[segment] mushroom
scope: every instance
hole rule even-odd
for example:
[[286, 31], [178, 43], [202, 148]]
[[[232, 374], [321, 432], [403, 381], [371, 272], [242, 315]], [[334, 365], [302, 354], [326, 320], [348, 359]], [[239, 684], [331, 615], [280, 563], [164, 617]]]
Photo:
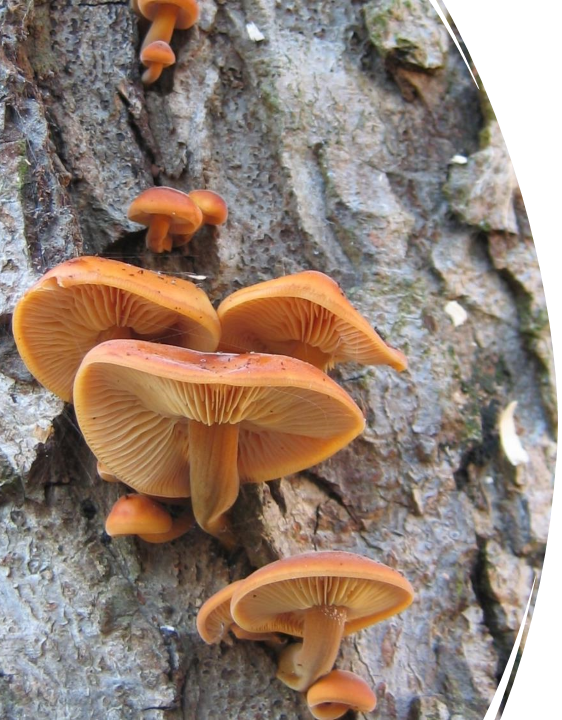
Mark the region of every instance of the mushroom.
[[277, 677], [294, 690], [305, 691], [318, 679], [332, 670], [342, 638], [402, 611], [411, 604], [414, 594], [411, 585], [399, 572], [370, 559], [350, 553], [336, 551], [303, 554], [277, 561], [258, 570], [248, 577], [233, 595], [231, 606], [232, 617], [239, 626], [251, 632], [280, 632], [303, 638], [303, 642], [291, 645], [281, 653]]
[[172, 236], [186, 236], [180, 244], [187, 242], [203, 223], [203, 214], [195, 202], [186, 194], [173, 188], [165, 187], [153, 187], [142, 192], [130, 205], [128, 211], [128, 218], [132, 221], [148, 227], [146, 238], [147, 248], [153, 252], [160, 253], [171, 250], [174, 243]]
[[[217, 226], [223, 224], [226, 220], [228, 216], [228, 211], [226, 203], [222, 197], [213, 191], [207, 190], [196, 190], [188, 192], [188, 197], [193, 200], [200, 209], [203, 216], [202, 224], [213, 225]], [[194, 234], [177, 235], [173, 237], [173, 247], [177, 247], [185, 245], [191, 240]]]
[[203, 214], [203, 223], [216, 226], [225, 223], [228, 217], [228, 209], [225, 201], [219, 194], [213, 191], [202, 189], [191, 191], [187, 194], [198, 206], [201, 210]]
[[153, 543], [161, 543], [170, 541], [179, 537], [189, 530], [193, 525], [193, 520], [188, 513], [178, 518], [174, 518], [163, 508], [151, 498], [138, 494], [129, 494], [122, 497], [115, 503], [106, 520], [105, 529], [109, 536], [138, 535], [141, 539]]
[[255, 351], [289, 355], [310, 363], [321, 369], [328, 369], [338, 362], [355, 362], [368, 365], [386, 364], [401, 372], [408, 366], [403, 353], [387, 345], [367, 321], [349, 302], [336, 282], [326, 275], [316, 271], [305, 271], [265, 282], [239, 290], [225, 299], [217, 310], [222, 326], [220, 350], [227, 352]]
[[176, 60], [176, 56], [170, 47], [166, 42], [157, 40], [151, 43], [142, 49], [140, 57], [141, 62], [147, 69], [142, 76], [142, 81], [144, 85], [148, 85], [156, 81], [160, 76], [163, 69], [174, 64]]
[[113, 506], [106, 520], [105, 530], [108, 535], [112, 536], [161, 533], [169, 531], [172, 526], [172, 516], [156, 502], [146, 496], [135, 494], [129, 494], [121, 497]]
[[230, 630], [237, 638], [243, 640], [264, 641], [270, 644], [279, 645], [285, 642], [278, 634], [270, 633], [255, 633], [247, 632], [235, 624], [230, 612], [230, 604], [232, 596], [235, 591], [243, 581], [239, 580], [232, 583], [216, 593], [201, 606], [197, 616], [197, 629], [202, 639], [209, 644], [216, 644], [226, 639]]
[[196, 23], [199, 17], [199, 8], [196, 0], [135, 0], [133, 7], [139, 14], [153, 22], [143, 42], [143, 49], [155, 41], [163, 41], [169, 44], [175, 28], [180, 29], [188, 29]]
[[166, 497], [191, 497], [194, 515], [199, 525], [227, 545], [235, 544], [225, 515], [237, 498], [240, 482], [262, 482], [300, 471], [329, 457], [353, 440], [364, 428], [364, 416], [349, 395], [325, 374], [305, 363], [286, 357], [256, 354], [238, 355], [199, 353], [180, 348], [130, 340], [113, 340], [96, 347], [84, 359], [75, 380], [74, 396], [77, 419], [87, 442], [97, 457], [116, 475], [139, 492]]
[[185, 513], [178, 517], [172, 517], [172, 525], [168, 531], [160, 533], [138, 533], [138, 537], [144, 541], [155, 544], [170, 542], [180, 537], [190, 530], [194, 525], [194, 519], [191, 513]]
[[190, 282], [162, 275], [113, 260], [85, 256], [65, 262], [51, 270], [23, 295], [16, 306], [13, 319], [13, 332], [19, 352], [29, 370], [43, 385], [66, 401], [71, 401], [74, 376], [83, 357], [96, 344], [112, 338], [144, 338], [148, 340], [188, 346], [200, 351], [215, 351], [219, 341], [220, 327], [216, 313], [205, 293]]
[[306, 697], [308, 706], [314, 718], [318, 720], [335, 720], [341, 717], [349, 710], [365, 713], [373, 711], [376, 706], [376, 695], [365, 681], [350, 671], [334, 670], [321, 678], [309, 688]]

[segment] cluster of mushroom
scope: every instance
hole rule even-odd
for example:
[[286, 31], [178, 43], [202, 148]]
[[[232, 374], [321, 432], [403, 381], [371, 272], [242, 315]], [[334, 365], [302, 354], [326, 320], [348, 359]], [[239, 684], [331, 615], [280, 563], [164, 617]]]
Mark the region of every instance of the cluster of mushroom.
[[[231, 294], [215, 311], [204, 291], [187, 281], [97, 257], [80, 257], [52, 269], [18, 301], [14, 315], [14, 336], [23, 361], [40, 382], [66, 401], [74, 403], [78, 423], [106, 478], [117, 478], [141, 494], [174, 504], [189, 496], [196, 522], [229, 548], [237, 542], [226, 515], [238, 497], [240, 482], [264, 482], [303, 470], [330, 457], [362, 432], [365, 420], [354, 400], [322, 370], [337, 362], [384, 363], [401, 370], [407, 366], [403, 354], [387, 345], [347, 300], [337, 284], [323, 273], [308, 271], [259, 284]], [[125, 512], [124, 532], [167, 539], [190, 527], [188, 519], [159, 514], [155, 526], [131, 524], [133, 515], [150, 516], [157, 502], [139, 512], [139, 501], [122, 500], [108, 526], [112, 532], [121, 532], [113, 521]]]
[[[293, 689], [306, 693], [308, 706], [315, 718], [333, 719], [341, 717], [350, 709], [366, 712], [373, 710], [376, 704], [375, 694], [365, 681], [349, 671], [333, 670], [342, 638], [381, 621], [406, 609], [412, 602], [414, 593], [410, 583], [396, 570], [359, 555], [343, 552], [316, 552], [283, 559], [261, 568], [245, 579], [232, 583], [205, 602], [198, 613], [197, 626], [200, 636], [209, 644], [219, 643], [231, 632], [239, 639], [264, 641], [279, 651], [277, 678]], [[283, 636], [302, 638], [302, 642], [282, 643]]]
[[227, 221], [228, 213], [227, 205], [220, 195], [210, 190], [195, 190], [187, 193], [168, 187], [152, 187], [142, 192], [131, 204], [128, 211], [129, 219], [148, 228], [146, 239], [147, 249], [158, 254], [187, 244], [198, 230], [204, 225], [220, 225]]
[[137, 14], [151, 21], [151, 25], [141, 46], [140, 60], [146, 69], [142, 76], [142, 81], [145, 86], [151, 84], [159, 78], [164, 68], [173, 65], [176, 60], [175, 54], [171, 48], [170, 43], [174, 29], [189, 29], [199, 20], [199, 8], [196, 0], [131, 0], [132, 7]]
[[[272, 280], [234, 292], [215, 310], [206, 294], [190, 282], [103, 258], [79, 257], [50, 270], [16, 304], [12, 327], [18, 350], [29, 370], [44, 386], [75, 407], [77, 421], [98, 462], [98, 474], [106, 481], [121, 481], [136, 491], [118, 499], [106, 520], [109, 535], [135, 535], [150, 543], [173, 541], [189, 530], [195, 522], [230, 549], [237, 541], [227, 516], [244, 482], [264, 482], [301, 471], [334, 455], [364, 430], [363, 413], [349, 395], [324, 372], [338, 363], [385, 364], [401, 372], [407, 365], [404, 354], [385, 343], [329, 276], [311, 270]], [[372, 689], [354, 673], [334, 669], [342, 638], [402, 611], [413, 601], [412, 586], [400, 573], [373, 560], [342, 552], [318, 552], [280, 560], [223, 589], [202, 606], [196, 624], [204, 641], [217, 644], [231, 632], [239, 639], [266, 642], [279, 653], [277, 677], [293, 689], [305, 693], [314, 718], [339, 718], [350, 708], [370, 712], [377, 703]], [[229, 215], [224, 199], [210, 190], [196, 190], [186, 194], [172, 188], [156, 187], [143, 192], [129, 207], [128, 218], [147, 226], [146, 247], [157, 254], [186, 245], [202, 225], [222, 225]], [[176, 58], [170, 46], [174, 28], [186, 29], [198, 22], [199, 10], [196, 0], [131, 0], [133, 9], [152, 23], [141, 46], [142, 83], [151, 85]], [[168, 510], [161, 504], [184, 505], [189, 498], [192, 512]]]

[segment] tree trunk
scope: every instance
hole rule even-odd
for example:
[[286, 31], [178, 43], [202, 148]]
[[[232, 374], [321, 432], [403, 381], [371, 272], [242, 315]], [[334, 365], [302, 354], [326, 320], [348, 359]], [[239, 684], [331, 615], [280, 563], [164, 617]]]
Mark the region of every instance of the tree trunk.
[[[275, 655], [257, 642], [207, 647], [197, 635], [194, 618], [202, 602], [225, 584], [274, 559], [309, 550], [343, 549], [367, 555], [401, 570], [417, 590], [416, 602], [404, 613], [344, 641], [337, 666], [356, 671], [377, 690], [379, 719], [483, 718], [517, 632], [534, 573], [540, 571], [547, 536], [555, 449], [554, 377], [545, 300], [523, 203], [493, 114], [427, 1], [202, 0], [198, 26], [174, 33], [172, 44], [178, 60], [153, 87], [142, 89], [137, 52], [147, 27], [123, 1], [11, 2], [3, 7], [1, 192], [0, 472], [0, 717], [141, 719], [308, 718], [305, 700], [275, 679]], [[239, 287], [304, 269], [319, 269], [335, 278], [358, 309], [409, 359], [409, 371], [346, 366], [331, 373], [364, 409], [368, 429], [349, 448], [306, 472], [263, 485], [245, 487], [232, 513], [242, 547], [231, 556], [199, 529], [164, 547], [104, 535], [104, 518], [124, 487], [100, 481], [71, 411], [33, 380], [19, 359], [10, 334], [10, 314], [21, 293], [53, 265], [78, 254], [101, 254], [167, 273], [196, 276], [215, 304]], [[190, 244], [169, 254], [152, 255], [144, 249], [144, 235], [125, 216], [132, 198], [154, 183], [186, 190], [207, 186], [225, 197], [231, 213], [226, 227], [202, 230]], [[530, 462], [513, 466], [501, 449], [498, 414], [516, 399], [516, 425]], [[457, 300], [468, 316], [456, 326], [445, 306]], [[246, 24], [254, 22], [265, 39], [252, 40]]]

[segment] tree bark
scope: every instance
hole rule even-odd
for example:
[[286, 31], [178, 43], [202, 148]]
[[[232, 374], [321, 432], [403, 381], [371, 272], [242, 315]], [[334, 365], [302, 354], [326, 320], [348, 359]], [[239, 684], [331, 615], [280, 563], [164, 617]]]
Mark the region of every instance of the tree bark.
[[[0, 202], [1, 311], [0, 416], [0, 715], [4, 718], [144, 718], [148, 720], [309, 717], [303, 698], [276, 680], [273, 652], [251, 641], [209, 648], [197, 636], [194, 617], [203, 601], [229, 582], [274, 559], [310, 550], [344, 549], [367, 555], [401, 570], [417, 590], [416, 602], [403, 614], [344, 641], [337, 666], [360, 673], [378, 692], [378, 719], [483, 718], [517, 632], [533, 577], [542, 567], [552, 493], [556, 418], [554, 376], [545, 301], [525, 210], [497, 122], [426, 0], [331, 1], [203, 0], [197, 27], [173, 33], [177, 64], [146, 90], [140, 85], [139, 46], [147, 27], [123, 1], [24, 2], [13, 0], [2, 8]], [[197, 277], [215, 304], [239, 287], [302, 269], [318, 269], [335, 278], [358, 309], [409, 359], [409, 371], [346, 366], [331, 373], [363, 408], [368, 422], [364, 435], [329, 461], [293, 477], [243, 489], [232, 516], [242, 546], [231, 556], [199, 529], [163, 547], [104, 535], [104, 518], [124, 487], [100, 481], [71, 411], [33, 380], [19, 359], [10, 334], [10, 315], [18, 298], [43, 272], [71, 256], [97, 253], [167, 273]], [[144, 250], [144, 235], [125, 215], [132, 198], [156, 182], [186, 191], [205, 186], [226, 198], [231, 213], [226, 227], [204, 229], [186, 247], [158, 256]], [[516, 425], [530, 462], [513, 467], [503, 453], [498, 432], [499, 412], [517, 399]], [[455, 300], [468, 312], [466, 321], [456, 327], [444, 307]], [[246, 26], [254, 22], [265, 39], [252, 40]]]

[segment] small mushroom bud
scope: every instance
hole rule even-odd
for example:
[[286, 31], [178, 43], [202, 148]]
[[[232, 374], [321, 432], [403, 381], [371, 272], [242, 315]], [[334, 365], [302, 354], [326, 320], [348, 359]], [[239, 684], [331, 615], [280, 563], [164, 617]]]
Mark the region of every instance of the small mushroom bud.
[[166, 533], [170, 531], [173, 523], [171, 515], [157, 503], [144, 495], [129, 494], [122, 497], [116, 502], [106, 520], [105, 529], [109, 536]]
[[[203, 216], [202, 224], [213, 225], [219, 225], [225, 223], [228, 216], [228, 211], [226, 203], [221, 196], [214, 192], [209, 190], [195, 190], [188, 193], [188, 197], [195, 202], [201, 211]], [[185, 245], [190, 241], [194, 234], [190, 235], [174, 235], [173, 240], [173, 247], [179, 247]]]
[[202, 212], [192, 199], [186, 194], [178, 190], [167, 187], [153, 187], [142, 192], [131, 204], [128, 211], [128, 219], [148, 227], [146, 238], [147, 248], [153, 252], [159, 253], [171, 250], [174, 242], [171, 236], [186, 236], [190, 238], [201, 226], [203, 222], [203, 216]]
[[196, 204], [201, 210], [203, 214], [203, 223], [211, 225], [221, 225], [228, 219], [228, 211], [226, 203], [220, 195], [213, 191], [200, 189], [189, 192], [188, 195]]
[[140, 57], [142, 64], [148, 68], [142, 76], [142, 81], [145, 86], [154, 83], [160, 76], [163, 69], [172, 65], [176, 62], [176, 56], [168, 44], [163, 41], [155, 41], [142, 49]]
[[376, 695], [363, 679], [351, 672], [338, 670], [334, 670], [323, 677], [310, 687], [307, 693], [307, 702], [313, 717], [319, 720], [335, 720], [343, 716], [347, 711], [352, 710], [363, 713], [372, 711], [376, 706]]
[[138, 537], [146, 542], [157, 544], [169, 542], [180, 537], [190, 530], [194, 526], [195, 522], [192, 513], [185, 513], [184, 515], [172, 519], [172, 524], [170, 528], [167, 532], [159, 533], [139, 533]]

